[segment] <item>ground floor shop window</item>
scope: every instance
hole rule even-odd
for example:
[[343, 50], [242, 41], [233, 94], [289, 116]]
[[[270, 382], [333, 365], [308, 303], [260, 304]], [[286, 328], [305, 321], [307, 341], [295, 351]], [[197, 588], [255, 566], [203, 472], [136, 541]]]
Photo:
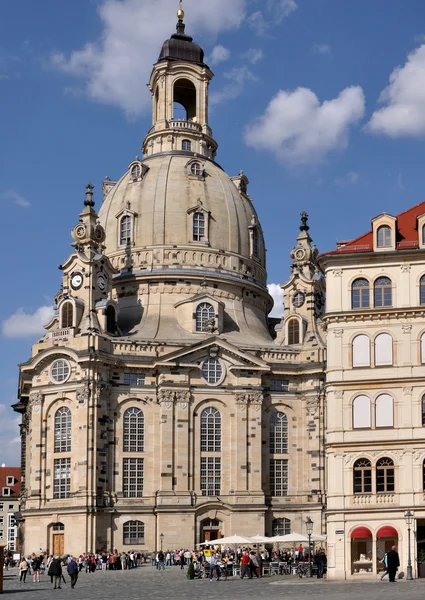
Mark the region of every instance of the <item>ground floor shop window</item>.
[[361, 573], [372, 572], [373, 563], [372, 532], [366, 527], [358, 527], [351, 533], [351, 558], [352, 574]]

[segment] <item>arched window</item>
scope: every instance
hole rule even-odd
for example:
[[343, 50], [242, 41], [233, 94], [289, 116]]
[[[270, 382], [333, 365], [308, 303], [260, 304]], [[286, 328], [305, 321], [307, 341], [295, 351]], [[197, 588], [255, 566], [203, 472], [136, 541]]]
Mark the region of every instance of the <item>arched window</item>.
[[382, 458], [377, 461], [376, 468], [376, 493], [394, 492], [395, 488], [395, 481], [394, 462], [389, 458]]
[[372, 493], [372, 475], [371, 462], [367, 459], [362, 458], [357, 460], [354, 464], [353, 477], [353, 486], [354, 494]]
[[422, 228], [422, 244], [425, 244], [425, 225], [423, 225]]
[[72, 421], [71, 410], [66, 407], [61, 407], [55, 412], [54, 427], [54, 452], [70, 452], [71, 450]]
[[207, 303], [202, 303], [197, 306], [196, 311], [196, 332], [208, 332], [212, 323], [215, 325], [215, 312], [214, 308], [211, 304]]
[[425, 304], [425, 275], [421, 277], [420, 282], [420, 304], [423, 305]]
[[111, 334], [115, 334], [116, 332], [116, 316], [115, 309], [111, 306], [109, 305], [106, 310], [106, 324], [107, 332]]
[[211, 406], [202, 411], [201, 418], [201, 452], [221, 452], [221, 415], [219, 411]]
[[352, 363], [353, 367], [361, 367], [370, 366], [370, 341], [368, 336], [364, 334], [361, 334], [356, 336], [353, 340], [352, 345]]
[[60, 522], [57, 522], [52, 525], [52, 530], [56, 532], [60, 531], [64, 531], [65, 529], [65, 528], [64, 524]]
[[370, 292], [369, 281], [364, 278], [357, 278], [352, 284], [352, 309], [369, 308], [370, 304]]
[[288, 420], [286, 415], [281, 412], [274, 412], [270, 418], [270, 429], [269, 433], [270, 439], [270, 454], [284, 454], [288, 453]]
[[71, 302], [65, 302], [62, 307], [61, 314], [62, 318], [61, 320], [62, 324], [62, 328], [69, 328], [73, 326], [73, 306]]
[[182, 143], [182, 150], [185, 151], [191, 151], [192, 149], [192, 144], [190, 140], [183, 140]]
[[120, 245], [126, 245], [131, 242], [131, 217], [128, 215], [126, 215], [121, 218], [120, 223]]
[[387, 333], [382, 333], [377, 335], [375, 339], [375, 366], [393, 365], [393, 340], [391, 335]]
[[221, 364], [219, 360], [215, 358], [208, 358], [202, 363], [201, 372], [203, 379], [208, 383], [212, 385], [217, 384], [221, 380], [223, 373], [223, 369]]
[[381, 394], [376, 398], [375, 407], [375, 427], [393, 427], [394, 423], [394, 415], [393, 398], [388, 394]]
[[295, 318], [293, 318], [288, 321], [288, 345], [292, 345], [299, 344], [300, 342], [300, 327], [299, 320]]
[[272, 520], [272, 536], [283, 535], [287, 535], [291, 533], [291, 521], [287, 518], [277, 518]]
[[377, 231], [377, 247], [380, 248], [387, 247], [391, 247], [391, 229], [388, 225], [384, 225], [380, 227], [379, 227]]
[[392, 287], [391, 280], [387, 277], [380, 277], [375, 280], [374, 285], [374, 307], [392, 307]]
[[422, 464], [422, 478], [423, 490], [425, 493], [425, 459]]
[[421, 345], [421, 363], [424, 364], [425, 362], [425, 333], [421, 335], [421, 341], [420, 339]]
[[144, 545], [145, 527], [143, 522], [138, 520], [124, 522], [123, 527], [123, 545]]
[[422, 422], [422, 426], [425, 426], [425, 393], [422, 397], [421, 402], [421, 406]]
[[196, 121], [197, 113], [197, 94], [195, 85], [191, 80], [182, 78], [175, 81], [174, 85], [173, 104], [174, 102], [173, 111], [174, 119], [179, 119]]
[[194, 212], [193, 217], [193, 241], [206, 241], [205, 224], [205, 213], [201, 212]]
[[359, 395], [354, 399], [353, 404], [353, 428], [371, 428], [370, 400], [367, 396], [363, 395]]
[[134, 407], [130, 407], [124, 413], [123, 449], [124, 452], [144, 452], [144, 415], [141, 409]]

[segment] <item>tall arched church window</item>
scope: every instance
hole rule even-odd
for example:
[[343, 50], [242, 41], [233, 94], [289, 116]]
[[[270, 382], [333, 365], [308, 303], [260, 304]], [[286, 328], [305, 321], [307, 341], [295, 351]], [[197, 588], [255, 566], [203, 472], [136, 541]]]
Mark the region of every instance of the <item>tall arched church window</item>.
[[375, 407], [375, 427], [393, 427], [394, 423], [394, 405], [392, 396], [388, 394], [381, 394], [376, 398]]
[[196, 332], [208, 332], [212, 323], [215, 323], [215, 313], [214, 308], [211, 304], [207, 303], [202, 303], [197, 306], [196, 311]]
[[61, 407], [55, 412], [54, 427], [54, 452], [71, 452], [72, 421], [71, 410], [67, 407]]
[[123, 545], [130, 545], [135, 546], [144, 544], [145, 530], [145, 525], [142, 521], [136, 520], [125, 522], [123, 526]]
[[353, 367], [361, 367], [370, 366], [370, 341], [368, 336], [364, 334], [361, 334], [356, 336], [353, 340], [352, 345], [352, 363]]
[[391, 247], [391, 229], [388, 225], [384, 225], [380, 227], [379, 227], [377, 231], [377, 247], [380, 248], [387, 247]]
[[287, 518], [277, 518], [272, 520], [272, 536], [283, 535], [287, 535], [291, 533], [291, 521]]
[[200, 443], [201, 447], [200, 468], [200, 488], [202, 496], [218, 496], [221, 492], [221, 456], [216, 455], [221, 452], [221, 415], [219, 411], [213, 407], [208, 407], [201, 412], [201, 438]]
[[175, 80], [173, 94], [173, 115], [174, 119], [181, 119], [191, 121], [195, 121], [197, 116], [197, 94], [195, 85], [191, 80], [183, 78], [176, 81]]
[[288, 453], [288, 420], [286, 415], [281, 412], [274, 412], [270, 418], [270, 429], [269, 433], [270, 439], [270, 454], [284, 454]]
[[109, 305], [106, 310], [106, 323], [107, 333], [114, 334], [116, 333], [116, 314], [115, 309], [111, 306]]
[[131, 242], [131, 217], [128, 215], [126, 215], [121, 218], [120, 223], [120, 245], [126, 245]]
[[191, 151], [192, 149], [192, 142], [189, 140], [183, 140], [182, 143], [182, 150], [185, 151]]
[[424, 364], [425, 362], [425, 334], [424, 332], [421, 336], [420, 340], [421, 350], [421, 363]]
[[134, 407], [130, 407], [124, 413], [123, 452], [144, 452], [144, 415], [141, 409]]
[[387, 333], [382, 333], [377, 335], [375, 339], [375, 366], [393, 365], [393, 340], [391, 335]]
[[371, 428], [371, 406], [369, 397], [363, 395], [359, 395], [354, 399], [353, 404], [353, 428]]
[[367, 459], [362, 458], [357, 460], [354, 464], [353, 475], [353, 488], [354, 494], [372, 493], [372, 473], [371, 462]]
[[374, 285], [374, 307], [392, 307], [392, 285], [391, 280], [387, 277], [380, 277], [375, 280]]
[[395, 479], [394, 462], [389, 458], [382, 458], [377, 461], [376, 468], [376, 493], [395, 492]]
[[423, 490], [425, 493], [425, 459], [422, 464], [422, 482]]
[[370, 304], [370, 290], [369, 281], [364, 278], [357, 278], [352, 284], [352, 309], [369, 308]]
[[420, 282], [420, 304], [423, 305], [425, 304], [425, 275], [421, 277]]
[[206, 241], [206, 231], [205, 214], [202, 212], [193, 212], [193, 241]]
[[219, 411], [212, 407], [210, 407], [203, 410], [201, 416], [201, 452], [221, 452], [221, 415]]
[[299, 320], [295, 318], [293, 318], [288, 321], [288, 345], [295, 345], [300, 343], [300, 327]]
[[62, 328], [69, 328], [73, 326], [73, 306], [71, 302], [65, 302], [62, 307], [61, 312], [61, 317]]

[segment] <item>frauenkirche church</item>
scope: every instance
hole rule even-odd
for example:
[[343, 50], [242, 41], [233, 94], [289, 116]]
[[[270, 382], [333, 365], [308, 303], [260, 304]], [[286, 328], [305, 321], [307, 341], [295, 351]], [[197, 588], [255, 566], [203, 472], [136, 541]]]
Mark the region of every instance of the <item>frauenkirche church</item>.
[[[22, 415], [22, 525], [25, 553], [41, 548], [56, 553], [138, 548], [145, 553], [159, 547], [160, 534], [166, 548], [192, 548], [198, 543], [224, 535], [305, 533], [305, 521], [310, 516], [316, 533], [328, 535], [328, 578], [339, 578], [377, 572], [388, 544], [397, 543], [405, 565], [407, 553], [405, 510], [414, 509], [417, 529], [425, 525], [424, 483], [425, 361], [424, 307], [425, 301], [425, 202], [396, 217], [384, 214], [373, 220], [371, 232], [320, 257], [311, 239], [305, 212], [291, 257], [291, 278], [283, 285], [285, 310], [281, 320], [267, 318], [274, 302], [268, 292], [263, 232], [243, 172], [230, 178], [216, 161], [217, 144], [208, 123], [208, 90], [213, 74], [204, 61], [204, 51], [185, 33], [184, 14], [180, 7], [176, 33], [164, 43], [148, 84], [152, 95], [152, 125], [142, 145], [142, 158], [133, 161], [119, 181], [103, 180], [103, 205], [95, 212], [92, 185], [87, 186], [83, 210], [72, 232], [74, 252], [61, 264], [62, 284], [56, 298], [56, 312], [28, 361], [20, 365], [19, 401], [13, 408]], [[185, 114], [173, 113], [178, 104]]]

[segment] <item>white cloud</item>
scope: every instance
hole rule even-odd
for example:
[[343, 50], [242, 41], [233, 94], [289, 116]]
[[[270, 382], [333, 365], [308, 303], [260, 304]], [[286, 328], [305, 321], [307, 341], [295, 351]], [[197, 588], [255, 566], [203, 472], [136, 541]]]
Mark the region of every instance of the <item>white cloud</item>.
[[19, 308], [16, 312], [6, 319], [2, 324], [2, 332], [5, 337], [12, 338], [21, 338], [30, 337], [38, 335], [42, 335], [45, 331], [43, 326], [50, 321], [54, 313], [52, 306], [42, 306], [33, 313], [27, 313], [23, 308]]
[[0, 202], [2, 201], [12, 203], [22, 207], [26, 208], [30, 206], [30, 202], [21, 195], [14, 190], [7, 190], [7, 191], [0, 193]]
[[245, 141], [248, 146], [273, 152], [278, 159], [285, 163], [298, 164], [319, 163], [332, 151], [344, 149], [348, 144], [349, 128], [360, 121], [364, 114], [365, 102], [362, 88], [358, 86], [344, 88], [338, 97], [321, 103], [312, 90], [305, 88], [298, 88], [292, 92], [280, 90], [267, 106], [265, 113], [245, 128]]
[[214, 47], [212, 51], [209, 59], [211, 63], [211, 65], [214, 65], [227, 60], [230, 58], [231, 53], [228, 49], [221, 45], [218, 45]]
[[344, 187], [348, 185], [353, 185], [357, 182], [359, 178], [359, 174], [355, 171], [351, 171], [340, 177], [338, 177], [333, 180], [334, 184], [335, 184], [341, 187]]
[[331, 49], [329, 45], [327, 44], [317, 44], [313, 46], [313, 51], [318, 54], [329, 54], [331, 53]]
[[272, 28], [281, 24], [283, 20], [295, 11], [297, 7], [295, 0], [267, 0], [263, 8], [264, 12], [258, 10], [250, 15], [247, 20], [248, 25], [259, 35], [265, 35]]
[[282, 317], [284, 308], [283, 305], [283, 291], [279, 284], [273, 283], [268, 285], [268, 290], [274, 301], [274, 306], [269, 316], [272, 317]]
[[[121, 108], [130, 116], [138, 115], [151, 107], [151, 97], [145, 90], [153, 63], [157, 60], [162, 42], [169, 37], [175, 30], [176, 15], [173, 4], [166, 0], [102, 0], [99, 9], [99, 15], [102, 22], [102, 31], [98, 40], [90, 41], [80, 50], [74, 50], [69, 57], [60, 52], [54, 53], [51, 58], [52, 64], [58, 69], [83, 81], [85, 92], [92, 100]], [[209, 0], [185, 0], [186, 25], [188, 34], [199, 35], [203, 33], [215, 35], [222, 31], [238, 27], [244, 19], [247, 0], [215, 0], [213, 11]]]
[[229, 83], [224, 86], [221, 90], [211, 92], [209, 99], [209, 102], [211, 106], [224, 103], [229, 100], [234, 99], [241, 95], [244, 89], [245, 85], [248, 81], [254, 82], [258, 80], [247, 67], [242, 67], [238, 68], [234, 68], [224, 74], [224, 77], [229, 80]]
[[3, 425], [0, 429], [0, 464], [4, 464], [7, 466], [20, 466], [20, 448], [19, 425], [21, 421], [21, 417], [14, 413], [10, 406], [4, 404], [0, 404], [0, 421]]
[[379, 101], [387, 105], [375, 111], [366, 127], [368, 131], [389, 136], [395, 138], [404, 136], [425, 137], [425, 44], [422, 44], [409, 55], [403, 67], [396, 67], [390, 75], [389, 84], [381, 93]]
[[240, 54], [241, 58], [248, 60], [251, 64], [255, 64], [260, 60], [263, 58], [264, 54], [262, 49], [250, 48], [247, 52]]

